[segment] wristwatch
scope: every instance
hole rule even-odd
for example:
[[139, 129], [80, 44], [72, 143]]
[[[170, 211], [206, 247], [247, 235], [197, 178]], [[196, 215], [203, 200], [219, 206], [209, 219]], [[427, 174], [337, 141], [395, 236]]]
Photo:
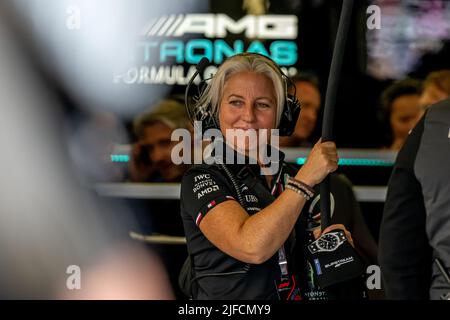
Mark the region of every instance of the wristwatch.
[[311, 253], [324, 252], [328, 252], [336, 250], [344, 241], [347, 241], [345, 234], [343, 230], [336, 231], [330, 232], [323, 235], [318, 239], [308, 245], [308, 248]]

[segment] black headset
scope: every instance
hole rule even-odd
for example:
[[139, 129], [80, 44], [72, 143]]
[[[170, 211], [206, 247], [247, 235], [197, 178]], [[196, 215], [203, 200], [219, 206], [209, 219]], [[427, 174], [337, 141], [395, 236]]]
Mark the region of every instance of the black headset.
[[[279, 72], [280, 76], [284, 82], [286, 91], [286, 95], [282, 113], [278, 127], [280, 136], [289, 136], [293, 133], [300, 113], [301, 107], [296, 95], [296, 88], [293, 82], [272, 59], [264, 55], [257, 53], [252, 53], [244, 52], [231, 57], [240, 56], [258, 56], [267, 60], [270, 66]], [[188, 115], [192, 122], [197, 121], [202, 121], [202, 133], [209, 129], [215, 128], [219, 129], [218, 119], [212, 114], [211, 106], [209, 105], [192, 116], [191, 111], [193, 108], [192, 103], [196, 103], [204, 93], [208, 85], [205, 80], [202, 80], [197, 88], [198, 92], [189, 98], [189, 92], [194, 80], [199, 74], [203, 72], [210, 62], [205, 56], [196, 66], [196, 70], [190, 79], [186, 88], [185, 95], [185, 104]], [[293, 87], [294, 95], [289, 94], [289, 87]]]

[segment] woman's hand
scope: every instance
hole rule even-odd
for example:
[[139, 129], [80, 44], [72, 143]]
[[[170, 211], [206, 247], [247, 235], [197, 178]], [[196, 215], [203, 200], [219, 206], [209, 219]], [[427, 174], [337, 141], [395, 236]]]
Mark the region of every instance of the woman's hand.
[[334, 142], [321, 142], [321, 138], [316, 144], [315, 144], [308, 157], [305, 163], [296, 175], [296, 179], [297, 179], [313, 187], [319, 183], [330, 173], [335, 171], [338, 167], [338, 158], [336, 146]]
[[335, 224], [328, 227], [322, 232], [320, 228], [320, 227], [313, 230], [313, 232], [315, 239], [318, 239], [321, 235], [325, 234], [334, 230], [343, 230], [347, 239], [352, 246], [353, 247], [354, 247], [354, 243], [350, 232], [347, 230], [343, 224]]

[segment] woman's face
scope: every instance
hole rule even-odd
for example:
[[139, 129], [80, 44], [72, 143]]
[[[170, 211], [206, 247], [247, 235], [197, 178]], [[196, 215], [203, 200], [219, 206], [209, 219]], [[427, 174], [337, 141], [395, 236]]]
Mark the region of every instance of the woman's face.
[[[249, 150], [255, 149], [259, 144], [259, 129], [268, 129], [266, 134], [270, 135], [270, 129], [275, 129], [277, 109], [275, 91], [271, 79], [264, 75], [247, 71], [243, 71], [231, 75], [224, 84], [223, 95], [219, 107], [219, 122], [222, 133], [229, 144], [231, 143], [236, 150], [247, 154]], [[266, 144], [270, 141], [266, 139]]]
[[392, 102], [390, 120], [390, 122], [394, 138], [394, 139], [400, 139], [405, 140], [407, 137], [411, 129], [416, 125], [423, 113], [423, 110], [420, 105], [419, 100], [419, 94], [407, 94], [409, 95], [404, 95], [397, 98]]

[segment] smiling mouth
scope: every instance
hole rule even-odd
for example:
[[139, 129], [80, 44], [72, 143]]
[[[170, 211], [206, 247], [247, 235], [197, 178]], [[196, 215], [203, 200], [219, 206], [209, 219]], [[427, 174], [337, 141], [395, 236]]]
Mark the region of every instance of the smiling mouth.
[[253, 130], [257, 131], [257, 129], [255, 128], [232, 128], [235, 130], [243, 130], [244, 131]]

